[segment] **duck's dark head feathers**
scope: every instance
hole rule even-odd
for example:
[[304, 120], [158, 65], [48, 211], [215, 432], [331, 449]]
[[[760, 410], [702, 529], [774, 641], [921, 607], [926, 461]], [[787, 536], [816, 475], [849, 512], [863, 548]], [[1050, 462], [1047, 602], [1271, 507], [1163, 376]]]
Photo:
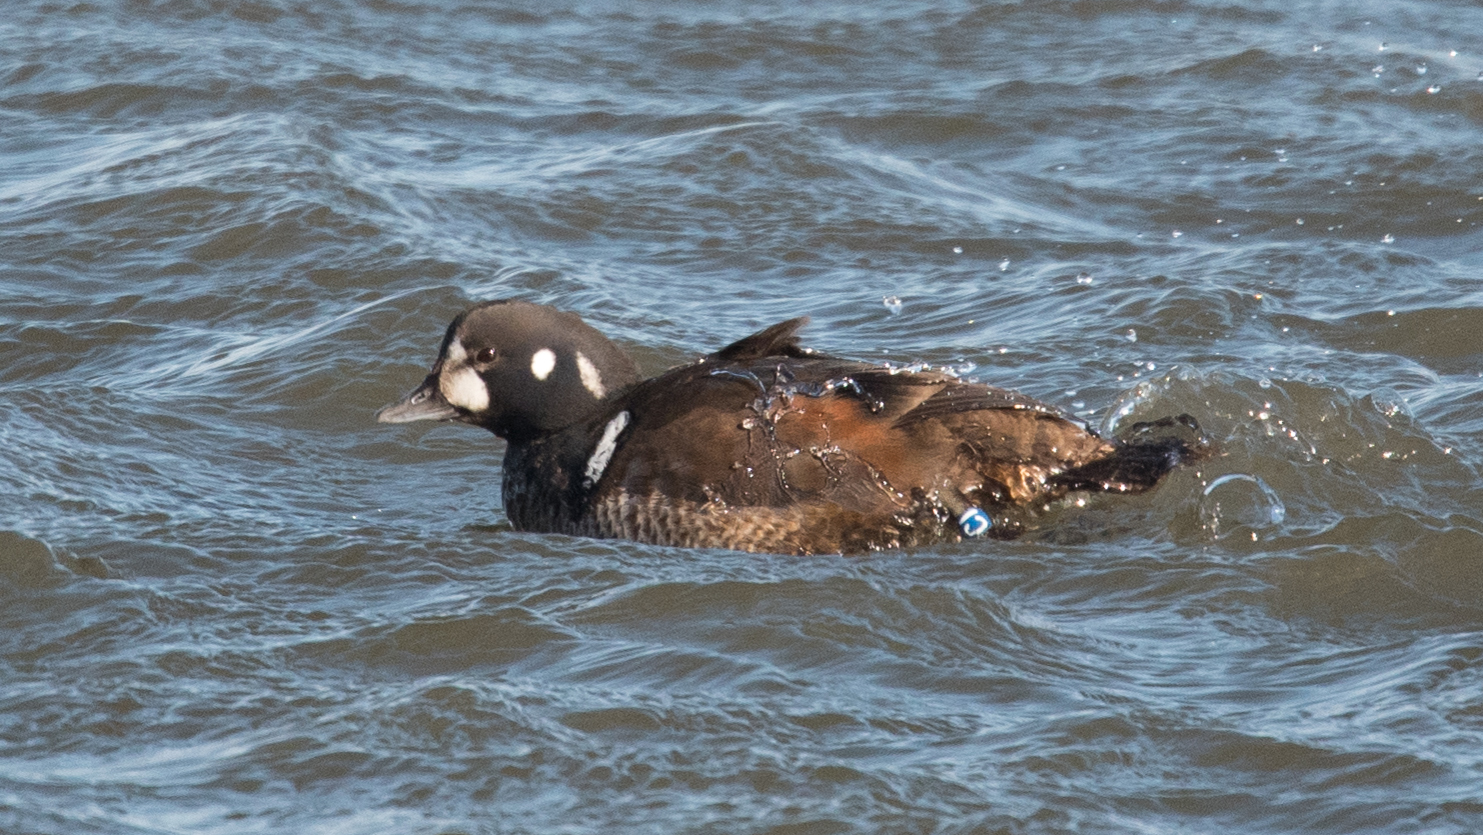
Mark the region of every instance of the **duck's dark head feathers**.
[[378, 412], [378, 420], [395, 423], [426, 419], [455, 420], [484, 427], [509, 440], [524, 440], [555, 432], [589, 418], [605, 399], [637, 382], [638, 372], [631, 359], [609, 340], [574, 314], [523, 301], [502, 300], [478, 304], [456, 317], [446, 331], [438, 357], [424, 383], [401, 401]]

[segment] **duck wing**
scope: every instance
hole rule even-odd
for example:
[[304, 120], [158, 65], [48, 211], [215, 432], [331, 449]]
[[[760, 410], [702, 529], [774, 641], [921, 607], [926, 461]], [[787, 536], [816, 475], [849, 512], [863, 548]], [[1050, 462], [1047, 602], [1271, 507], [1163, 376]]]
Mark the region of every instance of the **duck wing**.
[[783, 321], [732, 343], [710, 354], [702, 361], [713, 363], [742, 363], [769, 357], [785, 357], [796, 358], [808, 356], [808, 352], [800, 346], [798, 333], [809, 321], [809, 317], [804, 316]]

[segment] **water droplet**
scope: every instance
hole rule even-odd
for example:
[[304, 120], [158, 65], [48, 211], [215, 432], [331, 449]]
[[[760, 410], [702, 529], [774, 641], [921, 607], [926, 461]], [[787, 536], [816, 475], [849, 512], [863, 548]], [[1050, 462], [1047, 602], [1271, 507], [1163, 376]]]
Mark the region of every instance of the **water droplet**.
[[1241, 473], [1231, 473], [1215, 478], [1203, 491], [1199, 506], [1199, 516], [1203, 527], [1216, 539], [1224, 539], [1242, 531], [1254, 535], [1280, 525], [1285, 519], [1285, 506], [1276, 492], [1257, 476]]
[[893, 315], [899, 314], [903, 307], [903, 302], [898, 296], [891, 295], [883, 297], [883, 304], [888, 311]]
[[1426, 91], [1429, 94], [1434, 94], [1439, 92], [1442, 90], [1442, 86], [1439, 84], [1428, 87]]
[[1172, 231], [1171, 236], [1176, 239], [1182, 237], [1183, 234], [1181, 230], [1176, 229]]
[[1010, 265], [1010, 259], [1005, 258], [998, 265], [999, 270], [1002, 272], [1007, 271]]
[[1138, 340], [1136, 329], [1129, 328], [1125, 335], [1129, 342], [1137, 342]]
[[1091, 285], [1094, 281], [1093, 276], [1088, 273], [1083, 271], [1076, 276], [1075, 280], [1078, 285]]
[[1304, 225], [1305, 221], [1302, 217], [1296, 219], [1295, 223], [1300, 226]]
[[1377, 64], [1370, 71], [1377, 77], [1382, 74], [1384, 69], [1383, 65]]
[[1423, 64], [1419, 65], [1415, 68], [1415, 72], [1419, 75], [1423, 75], [1427, 73], [1428, 69], [1427, 65]]
[[1384, 42], [1379, 43], [1378, 51], [1384, 52], [1387, 48], [1388, 44]]
[[1272, 382], [1269, 378], [1263, 377], [1258, 380], [1258, 384], [1260, 388], [1267, 389], [1271, 388]]
[[1382, 243], [1389, 244], [1394, 243], [1395, 239], [1392, 234], [1386, 233], [1381, 239]]
[[1312, 48], [1313, 53], [1320, 52], [1323, 48], [1321, 44], [1314, 44]]
[[1398, 392], [1388, 387], [1381, 387], [1371, 392], [1367, 398], [1376, 410], [1389, 419], [1410, 422], [1412, 418], [1412, 413], [1404, 398]]
[[962, 254], [963, 250], [963, 246], [953, 246], [952, 251], [956, 254]]

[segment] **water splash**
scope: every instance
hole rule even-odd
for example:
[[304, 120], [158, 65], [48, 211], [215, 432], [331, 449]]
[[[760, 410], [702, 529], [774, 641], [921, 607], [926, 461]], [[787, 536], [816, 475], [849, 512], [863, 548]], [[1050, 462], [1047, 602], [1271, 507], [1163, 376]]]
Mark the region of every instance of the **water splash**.
[[1232, 473], [1218, 477], [1210, 482], [1202, 493], [1198, 511], [1202, 527], [1216, 540], [1226, 539], [1238, 534], [1248, 534], [1253, 542], [1282, 524], [1286, 517], [1286, 508], [1277, 493], [1259, 477], [1243, 473]]
[[1374, 389], [1366, 398], [1377, 411], [1393, 423], [1410, 423], [1413, 419], [1412, 413], [1404, 397], [1392, 388], [1386, 387]]

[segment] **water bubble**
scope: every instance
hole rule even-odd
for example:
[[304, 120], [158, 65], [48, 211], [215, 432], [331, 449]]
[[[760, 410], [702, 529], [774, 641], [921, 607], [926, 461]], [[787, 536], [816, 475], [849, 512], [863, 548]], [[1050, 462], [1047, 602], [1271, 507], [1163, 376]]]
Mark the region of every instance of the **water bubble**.
[[1004, 258], [998, 265], [999, 270], [1002, 272], [1007, 271], [1010, 265], [1010, 259]]
[[1412, 413], [1403, 396], [1390, 387], [1381, 387], [1371, 392], [1367, 398], [1376, 410], [1389, 419], [1410, 422], [1412, 418]]
[[1386, 244], [1390, 244], [1394, 243], [1395, 239], [1392, 234], [1387, 233], [1381, 237], [1381, 242]]
[[1440, 92], [1443, 87], [1439, 84], [1428, 87], [1426, 91], [1429, 94], [1434, 94]]
[[958, 254], [962, 254], [963, 250], [963, 246], [954, 246], [952, 249], [953, 253]]
[[1075, 280], [1078, 285], [1090, 285], [1094, 283], [1094, 279], [1092, 275], [1084, 271], [1077, 274]]
[[883, 296], [883, 304], [890, 314], [895, 315], [900, 313], [903, 307], [903, 303], [900, 297], [893, 295]]
[[1296, 219], [1295, 223], [1300, 226], [1304, 225], [1305, 221], [1303, 218], [1300, 217]]
[[1382, 52], [1386, 50], [1389, 45], [1385, 42], [1381, 42], [1377, 50]]
[[1241, 532], [1248, 532], [1253, 540], [1258, 539], [1260, 533], [1275, 528], [1285, 520], [1286, 512], [1285, 506], [1276, 492], [1257, 476], [1241, 473], [1230, 473], [1212, 480], [1202, 493], [1198, 511], [1202, 526], [1216, 539], [1224, 539]]
[[1136, 329], [1130, 328], [1126, 331], [1125, 337], [1131, 342], [1137, 342], [1138, 340]]
[[1377, 77], [1382, 74], [1384, 69], [1383, 65], [1376, 64], [1370, 71]]
[[1171, 232], [1171, 237], [1176, 238], [1176, 239], [1182, 237], [1183, 232], [1177, 229], [1176, 229]]

